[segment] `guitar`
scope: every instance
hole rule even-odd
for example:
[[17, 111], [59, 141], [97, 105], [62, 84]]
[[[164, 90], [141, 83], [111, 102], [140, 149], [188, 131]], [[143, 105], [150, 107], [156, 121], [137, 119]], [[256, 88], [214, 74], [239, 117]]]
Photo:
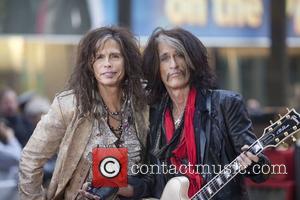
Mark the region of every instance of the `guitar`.
[[[242, 167], [235, 158], [229, 165], [225, 166], [225, 168], [204, 186], [195, 194], [189, 199], [188, 194], [189, 182], [187, 177], [181, 176], [170, 179], [166, 185], [162, 195], [161, 200], [167, 200], [171, 198], [174, 200], [209, 200], [216, 194], [228, 183], [238, 174], [242, 171]], [[280, 143], [284, 142], [287, 138], [291, 137], [295, 143], [296, 139], [293, 135], [300, 129], [300, 114], [295, 111], [294, 109], [290, 110], [288, 108], [288, 112], [282, 117], [274, 123], [264, 129], [263, 135], [251, 145], [247, 151], [257, 155], [267, 148], [272, 147], [277, 147]]]

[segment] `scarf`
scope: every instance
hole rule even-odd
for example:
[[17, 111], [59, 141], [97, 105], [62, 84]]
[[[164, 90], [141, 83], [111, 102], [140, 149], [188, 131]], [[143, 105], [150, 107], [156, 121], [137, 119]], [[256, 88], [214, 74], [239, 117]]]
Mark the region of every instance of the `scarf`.
[[[173, 156], [170, 159], [171, 164], [175, 165], [176, 169], [178, 170], [182, 164], [188, 165], [186, 163], [182, 163], [182, 160], [186, 159], [193, 167], [189, 169], [187, 166], [185, 175], [189, 178], [190, 184], [188, 193], [189, 197], [193, 196], [197, 191], [199, 191], [203, 183], [203, 179], [201, 175], [197, 173], [193, 173], [193, 169], [194, 170], [197, 163], [195, 137], [193, 120], [195, 111], [195, 104], [197, 93], [195, 87], [190, 89], [188, 97], [185, 110], [184, 119], [183, 133], [179, 143], [175, 150], [171, 151]], [[165, 113], [164, 119], [167, 142], [170, 142], [174, 134], [175, 130], [173, 120], [170, 109], [168, 106]]]

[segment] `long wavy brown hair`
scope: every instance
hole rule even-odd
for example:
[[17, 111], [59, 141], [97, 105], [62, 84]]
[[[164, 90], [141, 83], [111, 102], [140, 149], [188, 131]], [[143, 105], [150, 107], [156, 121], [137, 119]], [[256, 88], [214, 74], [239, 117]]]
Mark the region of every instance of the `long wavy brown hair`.
[[141, 62], [142, 64], [141, 55], [137, 41], [134, 36], [128, 29], [120, 27], [103, 27], [89, 31], [80, 41], [78, 46], [76, 64], [72, 74], [68, 82], [67, 89], [73, 90], [76, 98], [77, 108], [81, 114], [87, 114], [92, 111], [93, 107], [97, 102], [94, 96], [98, 91], [97, 81], [94, 75], [93, 67], [92, 66], [95, 59], [97, 50], [100, 48], [107, 38], [114, 39], [120, 46], [122, 54], [124, 58], [125, 74], [123, 82], [121, 84], [123, 91], [128, 95], [132, 95], [135, 104], [138, 108], [143, 106], [145, 101], [144, 96], [144, 91], [141, 84], [142, 77]]
[[164, 95], [166, 93], [166, 89], [161, 79], [160, 72], [160, 63], [158, 49], [158, 44], [163, 41], [163, 42], [167, 42], [175, 47], [177, 51], [184, 55], [185, 60], [190, 71], [190, 85], [198, 86], [202, 88], [211, 89], [216, 87], [216, 77], [214, 73], [210, 67], [208, 63], [207, 49], [198, 38], [191, 33], [181, 28], [176, 28], [168, 30], [158, 27], [160, 28], [155, 29], [149, 39], [146, 47], [143, 53], [143, 62], [142, 66], [147, 82], [148, 97], [150, 104], [158, 102]]

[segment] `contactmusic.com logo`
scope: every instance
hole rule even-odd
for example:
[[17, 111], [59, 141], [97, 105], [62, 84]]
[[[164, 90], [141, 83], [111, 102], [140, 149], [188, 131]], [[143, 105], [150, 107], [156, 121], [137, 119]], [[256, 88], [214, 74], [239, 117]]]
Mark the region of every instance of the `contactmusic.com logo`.
[[95, 187], [123, 187], [127, 186], [128, 179], [127, 176], [128, 153], [127, 148], [94, 148], [92, 152], [92, 156], [93, 164], [92, 168], [93, 174], [92, 185]]

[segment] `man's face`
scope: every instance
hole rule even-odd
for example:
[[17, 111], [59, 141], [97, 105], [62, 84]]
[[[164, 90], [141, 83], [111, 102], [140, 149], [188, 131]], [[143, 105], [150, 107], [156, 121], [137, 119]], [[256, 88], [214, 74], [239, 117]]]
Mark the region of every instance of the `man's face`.
[[3, 116], [7, 117], [11, 117], [16, 115], [18, 112], [18, 107], [17, 96], [15, 92], [13, 91], [7, 91], [3, 96], [3, 97], [0, 101], [0, 112]]
[[160, 42], [158, 46], [159, 57], [160, 63], [160, 75], [163, 82], [167, 90], [181, 89], [187, 87], [189, 82], [190, 74], [188, 67], [183, 54], [179, 53], [175, 48], [166, 43]]
[[98, 51], [93, 66], [94, 73], [98, 83], [98, 86], [103, 87], [119, 87], [119, 85], [123, 79], [125, 75], [124, 59], [122, 54], [121, 51], [120, 46], [116, 41], [112, 39], [108, 39]]

